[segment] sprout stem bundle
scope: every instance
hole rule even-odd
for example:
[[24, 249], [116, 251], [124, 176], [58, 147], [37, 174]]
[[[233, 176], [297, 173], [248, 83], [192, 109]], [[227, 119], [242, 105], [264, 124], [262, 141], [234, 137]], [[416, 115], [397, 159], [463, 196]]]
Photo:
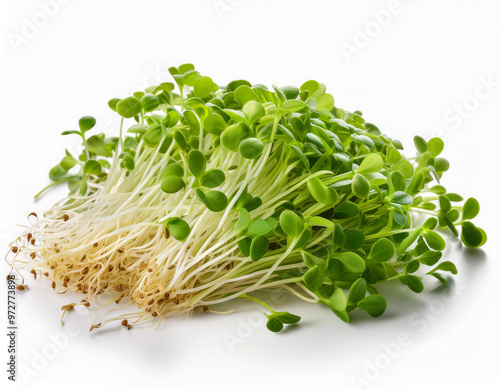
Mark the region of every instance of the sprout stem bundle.
[[[447, 161], [438, 157], [442, 149], [442, 140], [414, 138], [419, 154], [413, 161], [401, 155], [402, 144], [383, 135], [374, 125], [366, 123], [359, 112], [349, 113], [335, 107], [333, 98], [317, 81], [309, 81], [300, 87], [268, 88], [238, 79], [222, 88], [187, 64], [170, 70], [181, 93], [175, 93], [173, 83], [163, 83], [123, 99], [112, 99], [109, 106], [122, 117], [119, 138], [102, 135], [85, 136], [96, 124], [90, 115], [79, 120], [80, 131], [65, 131], [63, 135], [74, 134], [82, 138], [82, 154], [77, 157], [68, 153], [49, 173], [52, 183], [67, 183], [71, 193], [38, 218], [31, 215], [29, 228], [13, 242], [7, 261], [16, 269], [44, 275], [58, 292], [75, 291], [85, 296], [81, 303], [63, 306], [64, 314], [78, 304], [95, 309], [113, 303], [138, 306], [138, 312], [113, 316], [90, 329], [118, 320], [125, 327], [156, 317], [164, 318], [192, 314], [196, 308], [213, 311], [212, 306], [242, 297], [261, 303], [268, 311], [268, 329], [279, 332], [285, 324], [294, 324], [301, 318], [286, 312], [277, 312], [251, 294], [262, 289], [277, 289], [307, 301], [326, 304], [341, 320], [349, 321], [349, 312], [358, 306], [372, 316], [382, 315], [387, 304], [375, 285], [397, 279], [417, 293], [424, 288], [416, 272], [421, 265], [434, 266], [440, 259], [445, 242], [435, 230], [445, 227], [458, 236], [457, 226], [462, 228], [462, 240], [468, 247], [479, 247], [486, 242], [486, 234], [469, 221], [480, 211], [476, 199], [468, 199], [463, 206], [451, 205], [464, 199], [438, 185], [429, 185], [448, 169]], [[444, 261], [427, 273], [446, 283], [441, 271], [457, 272], [452, 262]], [[430, 216], [422, 226], [414, 223], [415, 214]], [[136, 122], [125, 131], [125, 126], [131, 120]]]

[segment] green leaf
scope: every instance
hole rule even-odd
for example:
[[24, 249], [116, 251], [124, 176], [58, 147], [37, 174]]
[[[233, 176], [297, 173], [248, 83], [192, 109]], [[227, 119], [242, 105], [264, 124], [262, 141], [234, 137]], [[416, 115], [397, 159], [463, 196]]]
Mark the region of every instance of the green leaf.
[[333, 236], [333, 240], [332, 238], [333, 244], [333, 249], [335, 250], [339, 248], [343, 247], [346, 241], [346, 237], [342, 227], [339, 223], [334, 225]]
[[259, 100], [257, 96], [253, 90], [251, 89], [249, 85], [240, 85], [234, 92], [234, 97], [241, 107], [244, 107], [248, 102], [253, 101], [258, 102]]
[[396, 250], [396, 253], [399, 255], [403, 254], [417, 239], [420, 235], [424, 229], [421, 227], [412, 231], [399, 245]]
[[406, 180], [403, 174], [399, 171], [395, 171], [390, 174], [390, 178], [393, 189], [396, 193], [400, 191], [404, 193], [404, 192], [406, 188]]
[[423, 238], [419, 238], [418, 243], [415, 247], [413, 251], [414, 256], [419, 256], [429, 251], [430, 251], [430, 249], [427, 245]]
[[444, 148], [444, 144], [443, 140], [437, 137], [430, 139], [427, 144], [427, 148], [433, 157], [437, 157], [443, 150]]
[[265, 219], [266, 223], [270, 226], [272, 230], [275, 230], [277, 228], [278, 224], [277, 220], [273, 217], [269, 217]]
[[280, 223], [281, 227], [286, 234], [292, 238], [296, 238], [300, 236], [304, 228], [304, 224], [301, 218], [294, 212], [290, 210], [286, 210], [281, 213], [280, 218]]
[[254, 197], [247, 203], [246, 203], [244, 207], [246, 208], [248, 212], [250, 212], [256, 209], [262, 205], [262, 200], [258, 197]]
[[307, 183], [308, 189], [314, 199], [318, 202], [323, 204], [332, 205], [336, 203], [338, 199], [338, 195], [334, 188], [329, 187], [324, 184], [318, 177], [312, 177]]
[[164, 169], [163, 173], [163, 177], [174, 176], [179, 177], [183, 177], [184, 174], [184, 170], [182, 166], [176, 163], [172, 163], [168, 165]]
[[199, 132], [200, 130], [200, 123], [198, 118], [194, 111], [190, 110], [187, 110], [183, 112], [184, 120], [188, 123], [192, 130]]
[[217, 135], [221, 134], [226, 128], [227, 124], [223, 118], [219, 115], [215, 113], [212, 113], [207, 116], [204, 121], [204, 128], [207, 132], [212, 134]]
[[249, 125], [251, 125], [255, 123], [261, 119], [265, 114], [265, 110], [262, 104], [256, 101], [249, 101], [243, 106], [242, 111], [244, 115], [247, 120]]
[[343, 202], [335, 208], [334, 218], [337, 219], [343, 219], [348, 218], [354, 216], [358, 213], [358, 209], [357, 205], [351, 202]]
[[407, 218], [405, 214], [396, 210], [393, 214], [393, 218], [394, 222], [401, 226], [405, 226], [407, 223]]
[[59, 181], [63, 180], [68, 177], [67, 176], [67, 171], [64, 167], [59, 164], [55, 166], [49, 171], [49, 176], [50, 180], [55, 181]]
[[454, 193], [447, 193], [446, 196], [447, 197], [449, 201], [454, 202], [459, 202], [463, 201], [463, 197], [461, 195]]
[[85, 133], [90, 130], [94, 127], [96, 123], [96, 119], [94, 117], [90, 116], [83, 116], [79, 121], [79, 127], [81, 131], [81, 133]]
[[308, 159], [300, 148], [294, 145], [291, 145], [290, 147], [299, 158], [307, 169], [309, 170], [310, 168], [310, 163]]
[[252, 239], [253, 238], [247, 237], [239, 241], [238, 242], [238, 247], [240, 251], [245, 257], [249, 257], [250, 255], [250, 249], [252, 241]]
[[317, 81], [313, 80], [309, 80], [302, 84], [301, 88], [300, 86], [300, 91], [305, 91], [309, 92], [309, 96], [311, 95], [320, 88], [319, 84]]
[[116, 106], [116, 110], [119, 115], [125, 118], [131, 118], [137, 115], [141, 112], [142, 108], [141, 102], [135, 97], [131, 96], [119, 101]]
[[283, 328], [283, 324], [281, 321], [274, 317], [270, 317], [266, 325], [267, 329], [273, 332], [280, 332]]
[[414, 173], [414, 168], [412, 164], [406, 160], [403, 160], [403, 159], [398, 162], [392, 166], [392, 171], [398, 171], [403, 174], [403, 176], [407, 179], [409, 179], [413, 177]]
[[437, 226], [438, 222], [438, 221], [436, 218], [432, 217], [430, 218], [428, 218], [423, 225], [423, 228], [426, 229], [432, 230]]
[[275, 91], [278, 98], [281, 102], [287, 100], [286, 96], [282, 90], [280, 88], [273, 84], [272, 86]]
[[436, 185], [430, 188], [429, 187], [429, 192], [435, 193], [436, 194], [441, 195], [446, 193], [446, 189], [441, 185]]
[[[186, 85], [193, 86], [196, 81], [202, 77], [199, 72], [193, 69], [190, 69], [182, 74], [182, 82]], [[174, 80], [176, 79], [174, 76]]]
[[252, 261], [257, 261], [263, 257], [263, 256], [269, 248], [270, 243], [267, 237], [261, 235], [253, 239], [250, 248], [250, 256]]
[[235, 91], [239, 86], [244, 85], [251, 87], [252, 85], [251, 83], [245, 80], [234, 80], [227, 85], [226, 90], [232, 92], [230, 91]]
[[452, 216], [455, 211], [457, 213], [455, 221], [459, 217], [458, 212], [459, 211], [453, 210], [452, 210], [447, 214], [446, 214], [442, 211], [438, 211], [438, 216], [440, 224], [446, 224], [454, 236], [458, 237], [458, 231], [454, 225], [452, 220], [450, 218], [451, 214]]
[[463, 206], [462, 216], [462, 220], [470, 220], [475, 218], [478, 214], [480, 210], [480, 206], [478, 201], [474, 198], [470, 197], [472, 198], [467, 199]]
[[161, 154], [165, 154], [168, 150], [170, 146], [171, 146], [173, 142], [173, 138], [174, 138], [172, 134], [168, 134], [164, 139], [160, 146], [159, 147], [159, 151]]
[[223, 210], [227, 207], [228, 201], [227, 197], [226, 196], [223, 192], [217, 191], [211, 191], [206, 194], [207, 202], [207, 204], [205, 204], [211, 211], [215, 212], [219, 212]]
[[282, 86], [281, 89], [285, 96], [287, 100], [289, 100], [296, 99], [298, 96], [300, 92], [299, 88], [298, 88], [294, 86]]
[[367, 199], [371, 188], [369, 182], [366, 178], [366, 177], [360, 174], [355, 174], [352, 180], [351, 187], [352, 191], [354, 195], [361, 199]]
[[168, 176], [164, 177], [161, 183], [161, 189], [166, 193], [175, 193], [181, 190], [185, 187], [185, 183], [181, 177], [173, 175]]
[[68, 131], [64, 131], [60, 134], [63, 135], [70, 135], [74, 134], [77, 135], [82, 136], [81, 132], [74, 130], [70, 130]]
[[227, 115], [228, 115], [230, 119], [237, 123], [243, 123], [247, 121], [243, 112], [238, 110], [232, 109], [223, 109], [223, 112]]
[[482, 239], [480, 244], [479, 247], [485, 244], [487, 240], [487, 235], [484, 230], [478, 227], [476, 227], [480, 232], [482, 236]]
[[301, 250], [301, 255], [303, 260], [308, 268], [311, 268], [317, 265], [326, 262], [322, 259], [312, 254], [307, 252], [308, 251]]
[[325, 273], [324, 269], [317, 265], [307, 271], [304, 275], [304, 282], [308, 289], [312, 291], [317, 291], [322, 285], [324, 281]]
[[127, 131], [128, 133], [139, 134], [143, 134], [149, 129], [149, 125], [145, 124], [134, 124], [136, 125], [132, 125]]
[[404, 273], [412, 273], [416, 272], [419, 268], [420, 266], [420, 262], [417, 260], [412, 260], [409, 262], [407, 262], [404, 268]]
[[135, 92], [134, 91], [133, 96], [136, 97], [139, 101], [145, 94], [145, 92], [139, 91]]
[[393, 195], [391, 201], [398, 204], [403, 205], [409, 205], [413, 204], [413, 197], [410, 195], [404, 192], [400, 191], [396, 191]]
[[317, 102], [317, 109], [325, 109], [329, 111], [333, 109], [334, 107], [334, 102], [335, 102], [334, 98], [331, 94], [327, 93], [326, 93], [320, 97]]
[[382, 158], [379, 154], [375, 153], [367, 154], [355, 172], [359, 174], [364, 174], [377, 172], [384, 167], [384, 162]]
[[114, 98], [108, 101], [108, 106], [114, 111], [116, 111], [116, 107], [119, 101], [120, 103], [121, 99], [117, 98]]
[[266, 235], [271, 232], [274, 228], [267, 222], [266, 221], [261, 219], [256, 219], [258, 220], [253, 221], [248, 228], [247, 234], [249, 235], [253, 235], [257, 236], [262, 235]]
[[241, 122], [229, 126], [222, 132], [221, 137], [221, 142], [224, 147], [230, 151], [237, 152], [239, 148], [239, 146], [242, 141], [250, 136], [250, 132], [249, 131], [248, 126]]
[[188, 63], [180, 65], [177, 69], [178, 74], [183, 74], [191, 70], [193, 70], [195, 69], [194, 65], [190, 63]]
[[166, 227], [173, 238], [179, 241], [183, 241], [190, 235], [191, 229], [188, 223], [182, 219], [177, 217], [167, 219], [166, 223]]
[[415, 259], [424, 264], [428, 266], [432, 266], [436, 264], [441, 258], [442, 256], [442, 252], [438, 251], [431, 251], [429, 250], [421, 255], [415, 258]]
[[345, 309], [341, 311], [336, 311], [338, 310], [331, 309], [333, 313], [343, 321], [347, 323], [350, 321], [349, 315]]
[[415, 136], [414, 139], [414, 143], [420, 155], [426, 152], [427, 150], [427, 144], [425, 140], [421, 137], [419, 136]]
[[389, 165], [393, 165], [397, 163], [401, 158], [401, 154], [396, 150], [396, 148], [390, 145], [386, 147], [386, 160]]
[[196, 96], [200, 98], [204, 98], [209, 95], [212, 91], [214, 84], [211, 78], [206, 76], [203, 76], [194, 82], [194, 84], [193, 89]]
[[274, 314], [274, 317], [278, 319], [280, 321], [285, 324], [293, 324], [298, 323], [301, 319], [301, 317], [287, 312], [278, 312]]
[[318, 226], [328, 228], [332, 230], [333, 230], [334, 226], [333, 222], [329, 220], [319, 216], [315, 216], [307, 219], [307, 224], [310, 226]]
[[371, 317], [377, 317], [381, 315], [385, 312], [387, 306], [387, 302], [385, 298], [381, 295], [377, 294], [373, 294], [366, 297], [357, 303], [357, 307], [361, 309], [368, 313]]
[[342, 253], [333, 253], [333, 257], [341, 261], [345, 270], [352, 273], [361, 273], [365, 268], [365, 261], [358, 255], [352, 252], [344, 252]]
[[248, 228], [250, 224], [250, 216], [248, 211], [244, 208], [240, 208], [239, 211], [240, 216], [236, 224], [235, 229], [236, 231], [240, 232]]
[[223, 184], [225, 180], [225, 173], [218, 169], [210, 169], [204, 173], [202, 177], [200, 182], [202, 186], [209, 188], [214, 188], [219, 186]]
[[359, 278], [354, 282], [350, 288], [348, 295], [348, 298], [347, 298], [350, 303], [357, 303], [362, 300], [365, 296], [367, 291], [367, 284], [365, 279], [363, 278]]
[[77, 164], [77, 161], [67, 150], [65, 158], [64, 156], [60, 164], [67, 172]]
[[94, 160], [90, 160], [85, 163], [83, 171], [87, 174], [97, 175], [101, 174], [102, 170], [102, 168], [100, 164], [96, 161]]
[[443, 271], [450, 272], [453, 274], [457, 274], [458, 272], [456, 267], [452, 262], [448, 261], [444, 261], [427, 273], [425, 274], [432, 274], [438, 271]]
[[87, 194], [88, 184], [86, 180], [82, 180], [81, 183], [79, 193], [81, 196], [85, 196]]
[[155, 124], [150, 127], [149, 127], [145, 133], [143, 138], [145, 143], [150, 147], [155, 147], [159, 145], [161, 141], [162, 137], [162, 130], [160, 125]]
[[480, 229], [476, 227], [471, 221], [466, 221], [462, 223], [461, 241], [468, 247], [471, 248], [475, 248], [479, 247], [484, 244], [483, 239], [483, 235]]
[[393, 257], [395, 253], [395, 249], [394, 245], [391, 241], [386, 238], [379, 238], [373, 245], [370, 251], [368, 258], [371, 260], [378, 262], [385, 262], [389, 260]]
[[386, 183], [388, 178], [381, 173], [377, 172], [375, 173], [369, 173], [364, 176], [367, 178], [371, 185], [380, 186]]
[[301, 110], [307, 107], [306, 103], [300, 100], [286, 100], [281, 104], [280, 109], [281, 110], [291, 112], [296, 112]]
[[417, 293], [421, 293], [423, 291], [424, 287], [421, 280], [418, 276], [410, 275], [404, 275], [399, 278], [402, 283], [410, 288], [413, 292]]
[[338, 161], [343, 162], [341, 163], [349, 162], [350, 160], [350, 156], [344, 153], [334, 153], [332, 156]]
[[239, 145], [239, 151], [242, 156], [247, 159], [255, 159], [259, 157], [262, 153], [264, 146], [263, 142], [256, 138], [247, 138], [242, 141]]
[[160, 106], [160, 102], [156, 96], [152, 94], [145, 94], [141, 99], [141, 105], [145, 112], [153, 111]]
[[[130, 171], [134, 170], [135, 166], [135, 162], [133, 157], [131, 155], [127, 154], [126, 153], [123, 157], [121, 165], [127, 170]], [[101, 161], [97, 161], [100, 163], [101, 165]]]
[[354, 250], [361, 248], [365, 240], [365, 236], [363, 232], [361, 230], [357, 229], [346, 229], [348, 230], [344, 230], [345, 238], [345, 242], [343, 246], [343, 247], [347, 249]]
[[446, 245], [446, 243], [442, 237], [436, 232], [432, 230], [428, 230], [424, 231], [423, 236], [425, 240], [429, 247], [435, 250], [441, 251], [445, 249]]
[[342, 289], [340, 288], [336, 288], [332, 295], [327, 299], [323, 299], [322, 301], [326, 303], [333, 311], [337, 311], [340, 312], [345, 310], [347, 305], [347, 299]]
[[194, 188], [193, 190], [200, 201], [210, 210], [214, 212], [221, 212], [226, 208], [228, 204], [228, 200], [225, 194], [219, 191], [210, 191], [205, 194], [204, 192], [197, 188]]
[[191, 172], [196, 178], [200, 179], [204, 173], [206, 168], [206, 161], [205, 157], [201, 151], [197, 150], [191, 150], [188, 155], [188, 167]]
[[440, 195], [439, 198], [439, 203], [441, 211], [442, 211], [446, 214], [447, 213], [451, 210], [451, 204], [449, 199], [444, 195]]
[[435, 169], [438, 173], [446, 171], [449, 169], [449, 163], [446, 159], [442, 158], [435, 158], [434, 165]]

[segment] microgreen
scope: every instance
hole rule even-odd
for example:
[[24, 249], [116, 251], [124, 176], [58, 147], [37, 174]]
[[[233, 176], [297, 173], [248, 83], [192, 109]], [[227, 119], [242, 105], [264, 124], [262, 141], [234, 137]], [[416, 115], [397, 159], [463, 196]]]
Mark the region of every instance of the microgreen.
[[49, 171], [50, 184], [45, 189], [66, 182], [71, 193], [37, 220], [16, 242], [14, 268], [44, 271], [57, 289], [82, 292], [89, 305], [99, 296], [118, 302], [125, 299], [140, 306], [137, 313], [114, 316], [92, 329], [112, 321], [181, 315], [241, 297], [260, 303], [267, 311], [267, 328], [275, 333], [300, 321], [300, 316], [278, 311], [250, 294], [262, 289], [287, 290], [306, 301], [324, 304], [341, 320], [349, 323], [351, 311], [357, 308], [376, 318], [386, 311], [387, 301], [376, 289], [377, 284], [399, 282], [415, 293], [423, 292], [422, 276], [446, 283], [445, 275], [458, 273], [454, 263], [442, 260], [446, 243], [441, 234], [447, 230], [472, 249], [486, 244], [486, 233], [470, 221], [479, 215], [479, 201], [448, 192], [439, 181], [450, 166], [442, 156], [445, 143], [439, 138], [414, 137], [416, 154], [406, 155], [400, 142], [383, 134], [376, 126], [365, 121], [360, 111], [348, 112], [335, 106], [335, 100], [323, 84], [310, 79], [299, 87], [254, 85], [245, 80], [235, 80], [222, 87], [187, 63], [169, 70], [174, 82], [164, 82], [128, 96], [107, 102], [121, 123], [119, 138], [100, 133], [88, 134], [96, 127], [96, 119], [87, 115], [62, 135], [77, 135], [82, 147], [79, 155], [66, 151], [60, 162]]

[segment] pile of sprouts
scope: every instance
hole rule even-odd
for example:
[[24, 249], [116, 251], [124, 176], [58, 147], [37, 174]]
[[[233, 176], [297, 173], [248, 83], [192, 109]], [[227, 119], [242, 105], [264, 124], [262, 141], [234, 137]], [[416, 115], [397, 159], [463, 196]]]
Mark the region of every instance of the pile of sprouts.
[[[404, 157], [401, 143], [382, 134], [375, 125], [365, 122], [360, 111], [350, 113], [334, 106], [334, 99], [323, 84], [310, 80], [300, 86], [271, 87], [236, 79], [222, 88], [188, 64], [169, 69], [176, 83], [165, 82], [125, 98], [109, 100], [109, 107], [121, 117], [120, 137], [108, 137], [104, 134], [88, 135], [97, 122], [91, 115], [80, 118], [79, 129], [62, 133], [81, 137], [82, 153], [78, 156], [67, 151], [60, 164], [50, 170], [51, 186], [67, 183], [70, 194], [41, 215], [29, 214], [30, 226], [13, 242], [6, 258], [13, 270], [47, 278], [58, 293], [71, 291], [83, 294], [83, 300], [63, 306], [64, 313], [79, 305], [91, 310], [114, 302], [121, 306], [136, 305], [138, 311], [113, 316], [100, 323], [92, 323], [91, 330], [117, 321], [127, 328], [150, 319], [192, 314], [195, 310], [216, 311], [215, 305], [234, 300], [251, 299], [267, 309], [267, 328], [277, 332], [301, 318], [287, 312], [277, 312], [253, 293], [262, 290], [275, 290], [294, 295], [307, 302], [325, 304], [343, 321], [349, 322], [349, 312], [358, 307], [374, 317], [384, 313], [387, 303], [376, 287], [382, 282], [400, 282], [419, 294], [423, 289], [421, 278], [424, 273], [446, 284], [446, 272], [457, 273], [454, 263], [440, 260], [446, 244], [439, 231], [459, 236], [467, 247], [477, 248], [486, 242], [486, 233], [471, 222], [480, 210], [478, 202], [447, 191], [438, 182], [450, 164], [439, 156], [444, 147], [442, 139], [415, 137], [416, 157]], [[23, 280], [17, 289], [26, 289]]]

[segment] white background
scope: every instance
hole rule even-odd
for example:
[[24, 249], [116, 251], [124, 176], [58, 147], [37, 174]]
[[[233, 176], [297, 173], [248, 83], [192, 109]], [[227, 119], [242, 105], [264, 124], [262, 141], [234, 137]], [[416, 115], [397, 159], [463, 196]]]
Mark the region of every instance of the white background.
[[[158, 386], [172, 388], [218, 387], [231, 388], [277, 387], [382, 388], [499, 388], [500, 306], [497, 292], [499, 283], [498, 168], [500, 81], [500, 1], [439, 1], [403, 2], [391, 7], [384, 1], [255, 1], [251, 0], [191, 1], [68, 1], [55, 6], [53, 1], [0, 1], [1, 56], [0, 191], [1, 249], [4, 253], [30, 211], [45, 209], [64, 192], [56, 192], [34, 204], [31, 196], [48, 183], [47, 170], [61, 159], [65, 147], [76, 148], [77, 140], [59, 136], [62, 130], [76, 129], [78, 117], [89, 114], [96, 116], [101, 130], [114, 131], [118, 119], [107, 107], [108, 98], [126, 96], [138, 89], [168, 79], [168, 67], [190, 62], [221, 85], [235, 78], [245, 78], [255, 83], [299, 85], [312, 77], [326, 84], [338, 107], [360, 111], [384, 132], [403, 141], [409, 154], [414, 152], [411, 140], [415, 133], [428, 138], [438, 135], [446, 140], [444, 155], [452, 164], [443, 181], [449, 190], [480, 199], [482, 210], [476, 222], [486, 230], [490, 238], [484, 249], [473, 253], [451, 240], [445, 258], [455, 261], [460, 269], [452, 290], [436, 289], [436, 284], [430, 281], [425, 292], [418, 296], [395, 284], [384, 289], [390, 303], [385, 316], [372, 320], [359, 313], [349, 325], [342, 323], [324, 307], [298, 302], [289, 296], [277, 305], [303, 317], [302, 325], [277, 335], [266, 330], [259, 308], [249, 302], [240, 303], [233, 315], [200, 314], [190, 318], [169, 320], [159, 330], [111, 328], [89, 334], [87, 314], [71, 313], [66, 318], [77, 329], [70, 334], [59, 323], [61, 305], [78, 300], [81, 296], [55, 295], [47, 282], [30, 282], [30, 291], [18, 295], [18, 337], [19, 382], [11, 384], [6, 381], [6, 335], [0, 343], [0, 387], [63, 388]], [[6, 287], [2, 288], [0, 323], [6, 323]], [[410, 345], [394, 346], [405, 333]], [[487, 79], [494, 80], [489, 91], [479, 85]], [[357, 387], [351, 382], [354, 376], [367, 381]], [[461, 115], [452, 111], [465, 104], [467, 108]], [[8, 269], [2, 266], [2, 280]]]

